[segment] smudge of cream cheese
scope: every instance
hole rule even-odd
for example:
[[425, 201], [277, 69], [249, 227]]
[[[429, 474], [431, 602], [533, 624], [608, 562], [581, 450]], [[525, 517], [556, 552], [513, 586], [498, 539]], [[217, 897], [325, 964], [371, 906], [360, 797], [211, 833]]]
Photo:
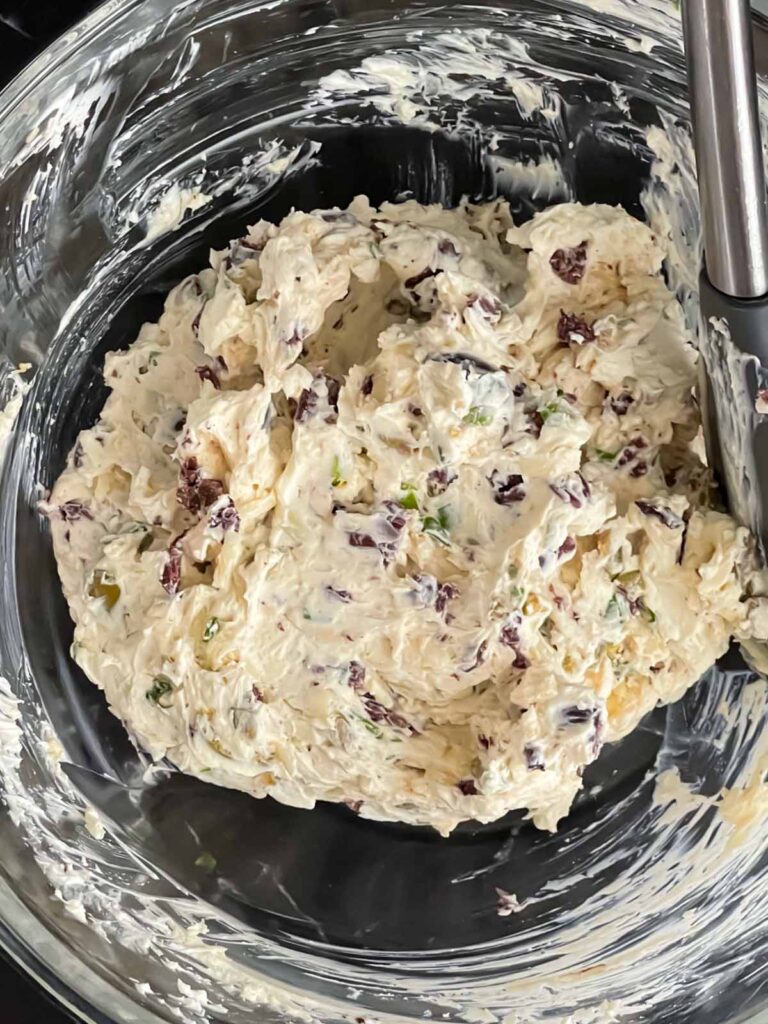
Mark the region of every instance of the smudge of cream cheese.
[[18, 417], [21, 410], [24, 397], [29, 388], [29, 383], [25, 381], [23, 376], [30, 368], [30, 364], [20, 364], [17, 368], [7, 369], [3, 374], [0, 370], [0, 388], [4, 394], [4, 403], [0, 412], [0, 468]]
[[213, 197], [197, 189], [187, 188], [180, 188], [177, 184], [173, 184], [163, 196], [159, 205], [148, 218], [146, 230], [146, 241], [148, 242], [169, 231], [176, 230], [180, 225], [186, 213], [197, 210], [211, 202]]

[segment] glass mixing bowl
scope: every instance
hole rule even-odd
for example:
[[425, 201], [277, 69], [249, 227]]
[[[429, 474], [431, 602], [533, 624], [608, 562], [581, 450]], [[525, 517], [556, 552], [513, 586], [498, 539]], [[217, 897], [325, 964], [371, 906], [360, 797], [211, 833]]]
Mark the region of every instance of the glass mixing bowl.
[[[72, 632], [38, 501], [56, 477], [79, 430], [94, 420], [107, 394], [100, 375], [105, 351], [131, 343], [142, 320], [156, 318], [169, 287], [260, 216], [278, 220], [290, 209], [344, 204], [361, 191], [377, 202], [404, 194], [442, 203], [505, 194], [519, 219], [560, 198], [620, 203], [668, 236], [672, 255], [667, 270], [694, 327], [698, 234], [677, 11], [667, 0], [513, 0], [466, 3], [376, 0], [112, 0], [44, 53], [0, 97], [0, 360], [4, 397], [20, 392], [15, 366], [29, 384], [4, 459], [0, 516], [0, 779], [7, 808], [0, 817], [0, 939], [6, 950], [85, 1020], [104, 1022], [418, 1019], [485, 1022], [616, 1021], [711, 1024], [768, 1020], [768, 854], [760, 802], [765, 768], [764, 687], [733, 653], [675, 706], [659, 710], [589, 769], [583, 795], [556, 835], [538, 832], [518, 813], [486, 827], [466, 824], [445, 840], [429, 830], [361, 821], [344, 806], [322, 805], [310, 813], [216, 788], [147, 762], [68, 655]], [[498, 914], [496, 889], [516, 894], [523, 908], [508, 917]]]

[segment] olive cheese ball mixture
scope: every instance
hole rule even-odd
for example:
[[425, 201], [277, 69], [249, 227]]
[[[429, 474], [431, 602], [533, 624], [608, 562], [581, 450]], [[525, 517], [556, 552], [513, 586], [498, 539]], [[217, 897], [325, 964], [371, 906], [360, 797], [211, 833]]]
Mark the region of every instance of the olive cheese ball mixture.
[[308, 808], [317, 800], [342, 801], [363, 817], [431, 825], [446, 835], [463, 819], [494, 820], [513, 808], [527, 808], [539, 828], [556, 829], [603, 744], [626, 735], [656, 703], [677, 700], [736, 637], [765, 636], [765, 602], [757, 597], [750, 536], [714, 506], [694, 394], [696, 352], [687, 342], [681, 309], [661, 278], [663, 248], [650, 229], [618, 208], [565, 203], [516, 228], [503, 201], [448, 210], [411, 201], [375, 209], [358, 197], [346, 211], [293, 212], [278, 226], [262, 221], [170, 292], [158, 324], [144, 324], [135, 345], [107, 357], [104, 376], [112, 392], [96, 425], [81, 435], [47, 504], [60, 574], [75, 626], [73, 654], [143, 749], [211, 782]]

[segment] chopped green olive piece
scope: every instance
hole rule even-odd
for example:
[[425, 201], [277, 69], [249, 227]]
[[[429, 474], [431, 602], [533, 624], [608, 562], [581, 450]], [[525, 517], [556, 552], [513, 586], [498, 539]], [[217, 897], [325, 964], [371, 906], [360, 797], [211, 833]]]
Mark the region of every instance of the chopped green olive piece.
[[332, 468], [331, 483], [334, 488], [345, 485], [347, 481], [344, 478], [342, 472], [341, 465], [338, 455], [333, 458]]
[[108, 611], [112, 609], [120, 598], [121, 592], [119, 585], [115, 582], [113, 576], [109, 573], [103, 570], [95, 570], [88, 592], [91, 597], [96, 598], [103, 598]]
[[195, 866], [203, 869], [207, 871], [214, 871], [217, 865], [217, 860], [210, 852], [206, 851], [200, 854], [194, 862]]
[[450, 544], [449, 534], [450, 524], [449, 513], [447, 507], [441, 507], [438, 511], [437, 517], [429, 515], [422, 518], [422, 524], [423, 532], [428, 534], [435, 539], [446, 545]]
[[148, 530], [141, 539], [137, 547], [137, 554], [144, 554], [151, 546], [154, 540], [154, 535], [152, 531]]
[[491, 423], [494, 418], [483, 407], [477, 406], [473, 406], [463, 418], [464, 423], [475, 425], [487, 425]]
[[609, 620], [613, 620], [624, 621], [624, 607], [618, 596], [614, 594], [609, 601], [605, 609], [604, 617]]
[[562, 412], [562, 407], [559, 401], [553, 400], [542, 407], [539, 411], [543, 421], [546, 423], [549, 418], [561, 412]]
[[417, 496], [413, 490], [408, 490], [400, 499], [400, 506], [409, 510], [418, 510], [419, 506]]
[[377, 738], [381, 738], [383, 734], [382, 729], [368, 719], [353, 712], [355, 718], [359, 720], [369, 732]]
[[168, 699], [168, 695], [173, 693], [173, 686], [171, 681], [166, 675], [158, 675], [154, 677], [152, 686], [145, 694], [147, 700], [156, 705], [166, 709], [170, 707], [171, 703]]
[[624, 572], [612, 577], [612, 580], [617, 582], [626, 587], [632, 586], [639, 582], [641, 575], [640, 570], [633, 570]]
[[202, 639], [206, 643], [213, 639], [218, 633], [221, 627], [218, 618], [212, 616], [207, 622], [204, 629]]
[[596, 457], [601, 461], [608, 462], [613, 462], [616, 458], [619, 452], [612, 452], [595, 447], [593, 451]]

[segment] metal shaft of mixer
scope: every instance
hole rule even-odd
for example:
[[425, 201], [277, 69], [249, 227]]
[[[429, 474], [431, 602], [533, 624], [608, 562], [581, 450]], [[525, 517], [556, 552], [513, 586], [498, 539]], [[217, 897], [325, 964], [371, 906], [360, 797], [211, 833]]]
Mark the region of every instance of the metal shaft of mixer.
[[768, 210], [756, 94], [749, 0], [683, 0], [683, 19], [695, 140], [707, 272], [710, 282], [725, 295], [752, 299], [768, 294]]

